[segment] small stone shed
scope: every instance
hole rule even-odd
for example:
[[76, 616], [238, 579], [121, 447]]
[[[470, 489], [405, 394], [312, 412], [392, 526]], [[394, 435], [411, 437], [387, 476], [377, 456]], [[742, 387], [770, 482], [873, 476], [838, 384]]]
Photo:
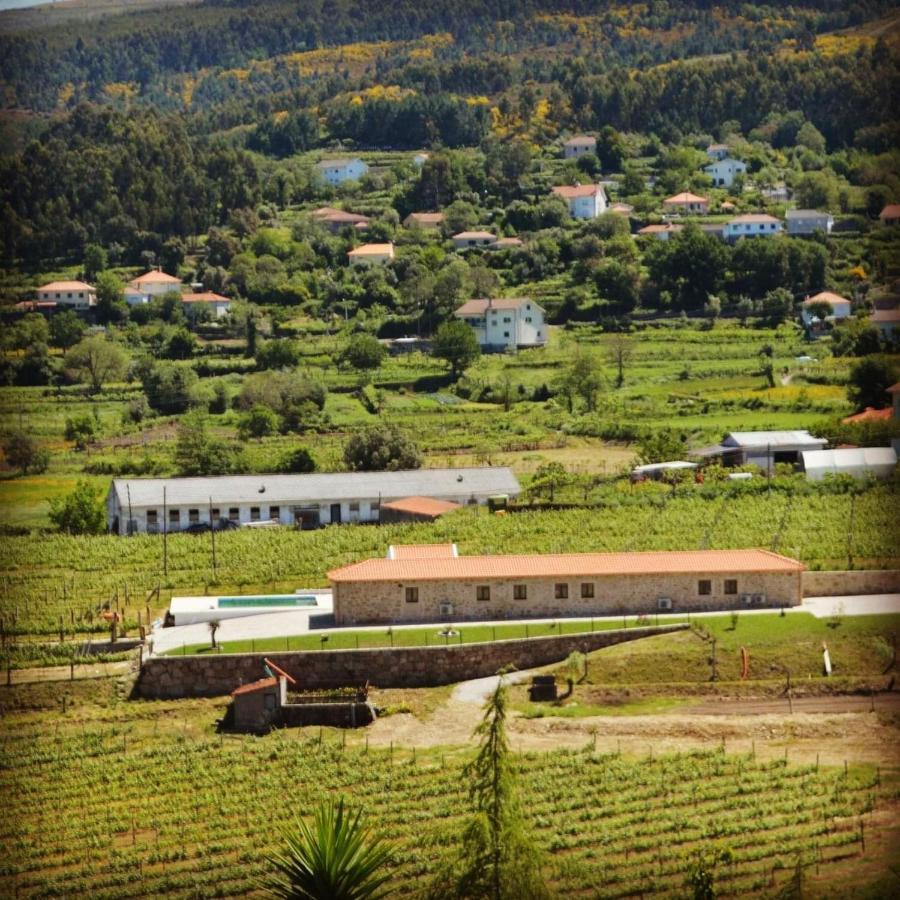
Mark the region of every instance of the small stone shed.
[[280, 723], [281, 711], [287, 700], [287, 678], [267, 677], [240, 687], [232, 692], [234, 729], [240, 731], [265, 732]]

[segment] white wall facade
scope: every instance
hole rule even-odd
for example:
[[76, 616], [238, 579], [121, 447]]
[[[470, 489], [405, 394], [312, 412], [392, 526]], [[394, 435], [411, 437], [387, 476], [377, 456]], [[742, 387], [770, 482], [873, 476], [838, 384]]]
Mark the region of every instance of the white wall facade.
[[96, 303], [96, 295], [95, 291], [77, 290], [64, 290], [62, 291], [38, 291], [38, 298], [39, 302], [54, 302], [61, 306], [65, 306], [74, 309], [87, 310]]
[[592, 138], [590, 139], [587, 138], [575, 141], [568, 143], [564, 146], [564, 158], [577, 158], [583, 155], [596, 152], [596, 140]]
[[730, 158], [725, 158], [705, 167], [706, 173], [710, 175], [715, 186], [730, 187], [733, 185], [735, 177], [746, 172], [747, 167], [744, 162]]
[[817, 231], [821, 231], [827, 234], [831, 233], [833, 226], [833, 216], [826, 214], [806, 217], [788, 216], [786, 218], [787, 233], [790, 235], [809, 235], [813, 234]]
[[325, 181], [334, 186], [338, 185], [346, 181], [357, 180], [367, 173], [369, 169], [368, 165], [360, 159], [354, 159], [345, 165], [335, 166], [319, 165], [318, 169]]
[[602, 214], [606, 209], [606, 200], [603, 190], [599, 190], [593, 195], [589, 196], [569, 198], [568, 202], [570, 214], [574, 219], [588, 219], [595, 218]]
[[500, 309], [493, 307], [488, 308], [483, 315], [471, 315], [462, 318], [475, 330], [476, 337], [481, 347], [504, 347], [508, 349], [523, 347], [545, 345], [547, 338], [547, 327], [544, 320], [543, 310], [534, 303], [527, 302], [514, 309]]
[[776, 235], [782, 232], [784, 226], [779, 222], [727, 222], [723, 231], [723, 235], [726, 240], [735, 240], [742, 237], [759, 237]]

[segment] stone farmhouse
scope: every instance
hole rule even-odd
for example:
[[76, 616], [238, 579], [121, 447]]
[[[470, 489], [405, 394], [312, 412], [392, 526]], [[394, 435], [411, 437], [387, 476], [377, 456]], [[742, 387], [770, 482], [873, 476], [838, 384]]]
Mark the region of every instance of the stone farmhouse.
[[766, 550], [751, 549], [656, 552], [488, 556], [457, 556], [454, 545], [395, 548], [391, 558], [370, 559], [329, 571], [336, 624], [465, 621], [512, 618], [581, 616], [793, 606], [800, 604], [802, 563]]
[[547, 328], [544, 318], [544, 308], [529, 298], [470, 299], [455, 311], [456, 317], [464, 321], [474, 329], [479, 345], [486, 350], [507, 350], [545, 346], [547, 339]]
[[297, 526], [306, 529], [345, 522], [379, 522], [381, 503], [416, 496], [445, 500], [465, 505], [486, 504], [489, 498], [503, 495], [515, 499], [521, 487], [509, 467], [485, 467], [376, 472], [320, 473], [300, 475], [273, 474], [185, 478], [113, 479], [106, 499], [108, 531], [119, 534], [175, 532], [212, 525], [217, 527], [269, 523]]
[[323, 160], [316, 164], [316, 169], [328, 184], [335, 186], [345, 182], [359, 179], [369, 171], [369, 166], [359, 158]]
[[552, 193], [564, 199], [568, 204], [570, 215], [576, 219], [588, 219], [597, 217], [607, 210], [607, 198], [603, 185], [595, 184], [593, 185], [570, 185], [556, 186], [552, 188]]
[[564, 152], [564, 158], [570, 159], [575, 158], [591, 153], [596, 153], [596, 147], [597, 143], [596, 138], [586, 135], [577, 135], [566, 141], [563, 146]]

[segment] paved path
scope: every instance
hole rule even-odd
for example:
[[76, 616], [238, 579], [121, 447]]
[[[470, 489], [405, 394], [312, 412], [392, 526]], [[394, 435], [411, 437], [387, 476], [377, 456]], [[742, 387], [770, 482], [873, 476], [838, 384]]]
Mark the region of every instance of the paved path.
[[[318, 629], [310, 626], [310, 616], [331, 614], [331, 607], [320, 601], [320, 606], [314, 609], [291, 610], [223, 620], [217, 634], [218, 642], [302, 635], [314, 630], [318, 633], [325, 634], [343, 629]], [[802, 612], [810, 613], [819, 618], [827, 618], [837, 614], [848, 616], [893, 613], [900, 613], [900, 594], [805, 598], [802, 606], [784, 609], [787, 614]], [[178, 648], [209, 642], [210, 636], [206, 623], [168, 628], [156, 627], [152, 633], [154, 656]], [[467, 624], [483, 626], [521, 624], [545, 624], [553, 622], [622, 622], [622, 616], [597, 617], [480, 621]], [[683, 622], [687, 619], [684, 613], [648, 615], [649, 624], [669, 624]], [[416, 623], [392, 626], [394, 631], [432, 626], [438, 630], [443, 623]], [[771, 609], [748, 609], [740, 611], [742, 616], [779, 614]], [[727, 615], [727, 610], [689, 614], [691, 619]], [[353, 631], [371, 631], [384, 632], [386, 625], [353, 627]], [[635, 616], [628, 616], [629, 627], [635, 624]]]
[[[470, 703], [482, 704], [496, 688], [501, 676], [494, 675], [458, 683], [454, 688], [452, 695], [453, 700]], [[529, 679], [541, 669], [515, 671], [503, 676], [507, 684], [518, 683]]]

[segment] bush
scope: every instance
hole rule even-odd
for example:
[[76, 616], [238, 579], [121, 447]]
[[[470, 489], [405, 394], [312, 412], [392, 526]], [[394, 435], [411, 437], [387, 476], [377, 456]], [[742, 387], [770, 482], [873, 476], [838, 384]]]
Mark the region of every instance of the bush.
[[20, 469], [23, 475], [29, 472], [40, 473], [46, 471], [49, 466], [50, 456], [49, 451], [39, 445], [35, 439], [24, 432], [18, 431], [7, 436], [2, 444], [7, 463], [12, 467]]
[[278, 415], [269, 407], [259, 403], [253, 407], [242, 417], [238, 429], [238, 434], [242, 439], [253, 438], [261, 438], [275, 433], [278, 429]]
[[395, 425], [378, 425], [352, 436], [347, 442], [344, 452], [344, 461], [351, 471], [393, 471], [419, 468], [423, 462], [417, 446]]
[[284, 456], [280, 464], [279, 471], [287, 473], [300, 474], [305, 474], [315, 472], [317, 468], [317, 464], [315, 459], [307, 448], [301, 447]]
[[72, 534], [99, 534], [105, 530], [105, 513], [100, 490], [95, 488], [88, 481], [79, 481], [73, 491], [64, 498], [51, 500], [49, 517], [51, 521], [59, 530]]
[[96, 437], [96, 424], [94, 420], [91, 416], [86, 414], [65, 419], [64, 436], [66, 440], [73, 441], [77, 450], [84, 450]]

